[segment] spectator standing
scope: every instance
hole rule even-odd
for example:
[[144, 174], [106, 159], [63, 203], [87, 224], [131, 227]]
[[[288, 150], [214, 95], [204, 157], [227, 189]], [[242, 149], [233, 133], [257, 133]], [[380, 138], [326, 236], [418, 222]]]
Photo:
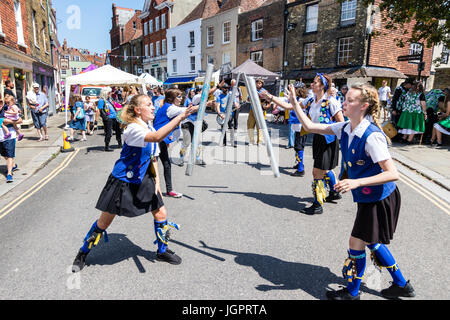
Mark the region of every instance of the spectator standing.
[[31, 110], [31, 114], [33, 121], [35, 127], [39, 136], [39, 141], [48, 140], [49, 138], [47, 130], [47, 117], [48, 113], [47, 113], [49, 105], [47, 97], [40, 89], [40, 85], [37, 83], [33, 83], [32, 87], [33, 89], [33, 93], [27, 94], [27, 99]]
[[397, 125], [399, 119], [402, 111], [404, 99], [407, 93], [411, 87], [412, 86], [413, 80], [408, 78], [394, 90], [394, 93], [392, 97], [391, 104], [391, 119], [394, 124]]
[[113, 103], [110, 97], [111, 93], [111, 88], [106, 87], [101, 89], [100, 98], [97, 107], [99, 111], [103, 121], [105, 134], [105, 146], [104, 150], [107, 152], [111, 152], [114, 150], [109, 147], [113, 129], [115, 131], [116, 139], [118, 143], [118, 147], [122, 148], [121, 128], [116, 118], [117, 117], [117, 113]]
[[165, 94], [164, 90], [162, 87], [158, 87], [153, 90], [154, 94], [152, 97], [152, 102], [155, 108], [155, 115], [159, 109], [160, 109], [164, 102]]
[[413, 144], [413, 139], [415, 134], [422, 133], [425, 131], [425, 120], [427, 119], [426, 106], [426, 101], [425, 96], [423, 90], [423, 86], [421, 82], [415, 81], [411, 88], [405, 96], [402, 111], [399, 119], [397, 124], [400, 129], [399, 133], [403, 134], [403, 141], [407, 144]]
[[81, 96], [77, 94], [77, 95], [74, 96], [74, 116], [73, 120], [69, 123], [70, 129], [70, 136], [67, 140], [73, 141], [74, 137], [74, 131], [79, 129], [82, 133], [82, 137], [81, 141], [85, 141], [87, 140], [86, 135], [86, 126], [85, 111], [83, 102]]
[[5, 83], [5, 87], [4, 92], [5, 98], [7, 94], [8, 95], [13, 96], [16, 100], [16, 95], [15, 95], [13, 90], [14, 88], [14, 83], [10, 80], [6, 80]]
[[[255, 144], [255, 142], [254, 131], [256, 126], [257, 132], [257, 137], [256, 144], [258, 145], [263, 142], [263, 136], [262, 129], [258, 127], [256, 119], [256, 115], [255, 117], [252, 107], [249, 112], [249, 113], [247, 121], [247, 126], [249, 141], [251, 144]], [[255, 80], [256, 87], [258, 95], [265, 91], [268, 91], [263, 87], [264, 85], [264, 81], [260, 78], [259, 78]], [[263, 99], [261, 99], [261, 106], [264, 112], [266, 110], [270, 107], [270, 103], [268, 103]], [[256, 106], [252, 106], [255, 107], [256, 109]], [[265, 121], [264, 118], [263, 121]]]
[[[381, 108], [384, 112], [384, 120], [385, 122], [388, 117], [388, 113], [387, 108], [388, 102], [390, 99], [392, 95], [391, 94], [391, 90], [389, 86], [387, 85], [387, 81], [385, 80], [382, 81], [382, 86], [379, 88], [378, 93], [380, 101]], [[381, 109], [380, 111], [381, 114]]]
[[[86, 122], [87, 134], [91, 135], [93, 134], [93, 130], [95, 123], [95, 108], [94, 104], [90, 101], [90, 97], [88, 96], [86, 96], [84, 105], [85, 115]], [[91, 128], [91, 123], [92, 125], [92, 131]]]

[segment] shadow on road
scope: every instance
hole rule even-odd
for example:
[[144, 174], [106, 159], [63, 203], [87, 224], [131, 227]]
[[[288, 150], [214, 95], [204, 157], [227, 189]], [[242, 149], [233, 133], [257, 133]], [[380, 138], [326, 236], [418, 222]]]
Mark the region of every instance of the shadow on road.
[[145, 273], [146, 271], [139, 259], [139, 257], [143, 258], [151, 262], [155, 262], [156, 256], [156, 251], [147, 251], [136, 245], [123, 234], [108, 234], [109, 241], [107, 242], [101, 241], [99, 246], [93, 249], [87, 258], [86, 262], [87, 266], [96, 265], [113, 265], [129, 259], [133, 259], [140, 273]]
[[[326, 299], [326, 290], [334, 290], [328, 285], [333, 284], [345, 285], [344, 279], [340, 276], [339, 277], [332, 273], [328, 267], [319, 266], [297, 262], [284, 261], [280, 259], [266, 255], [238, 252], [225, 249], [211, 247], [207, 245], [202, 241], [199, 241], [203, 248], [226, 254], [235, 256], [235, 262], [241, 265], [251, 267], [264, 279], [272, 283], [272, 285], [264, 284], [260, 284], [254, 288], [260, 291], [281, 290], [301, 290], [318, 299]], [[377, 295], [380, 293], [361, 285], [361, 291]]]
[[[286, 209], [297, 212], [305, 207], [314, 200], [312, 197], [305, 198], [301, 198], [291, 195], [270, 194], [266, 193], [256, 192], [246, 192], [228, 191], [224, 191], [208, 190], [216, 194], [227, 194], [244, 195], [244, 196], [256, 199], [270, 206], [282, 209]], [[300, 202], [308, 202], [305, 204]]]

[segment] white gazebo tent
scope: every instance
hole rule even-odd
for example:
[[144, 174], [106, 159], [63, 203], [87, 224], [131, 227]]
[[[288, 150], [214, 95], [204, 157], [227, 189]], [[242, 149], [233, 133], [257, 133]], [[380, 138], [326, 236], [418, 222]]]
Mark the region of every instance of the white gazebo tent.
[[129, 73], [120, 70], [110, 65], [106, 65], [97, 69], [77, 75], [66, 78], [65, 83], [65, 103], [66, 125], [67, 128], [67, 112], [69, 100], [70, 91], [70, 87], [74, 85], [111, 86], [141, 85], [144, 94], [146, 91], [146, 83], [144, 79]]
[[162, 86], [163, 84], [164, 83], [158, 80], [154, 77], [147, 73], [143, 73], [138, 77], [144, 79], [146, 85], [157, 86]]

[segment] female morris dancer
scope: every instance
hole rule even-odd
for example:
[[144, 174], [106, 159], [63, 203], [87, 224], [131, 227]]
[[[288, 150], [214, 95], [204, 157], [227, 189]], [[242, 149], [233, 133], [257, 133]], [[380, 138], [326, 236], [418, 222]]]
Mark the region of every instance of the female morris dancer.
[[116, 162], [97, 203], [96, 208], [102, 211], [99, 219], [94, 223], [84, 239], [83, 243], [73, 263], [73, 272], [77, 272], [84, 267], [87, 256], [93, 247], [97, 245], [103, 235], [107, 241], [106, 230], [116, 216], [136, 217], [149, 212], [153, 213], [156, 242], [158, 246], [156, 259], [173, 264], [180, 264], [182, 259], [166, 247], [169, 236], [169, 228], [180, 228], [175, 223], [167, 222], [167, 213], [162, 198], [156, 157], [159, 153], [158, 143], [171, 133], [177, 126], [193, 112], [195, 108], [188, 108], [182, 113], [175, 117], [166, 125], [156, 131], [148, 122], [154, 119], [154, 107], [148, 95], [134, 95], [128, 105], [124, 107], [121, 117], [126, 126], [124, 133], [124, 142], [120, 157]]
[[394, 181], [398, 179], [398, 173], [388, 150], [389, 139], [385, 136], [379, 124], [378, 117], [380, 107], [377, 90], [369, 85], [354, 85], [347, 94], [343, 107], [344, 113], [350, 120], [344, 123], [326, 124], [313, 123], [302, 110], [296, 100], [294, 88], [290, 86], [290, 100], [298, 117], [307, 131], [329, 135], [336, 135], [339, 139], [347, 177], [339, 181], [335, 186], [336, 190], [343, 193], [351, 191], [354, 200], [357, 204], [357, 213], [349, 242], [348, 258], [343, 268], [343, 275], [347, 282], [347, 287], [337, 291], [327, 291], [327, 298], [335, 300], [352, 300], [360, 298], [359, 287], [365, 271], [366, 259], [365, 247], [370, 248], [375, 265], [387, 268], [393, 279], [393, 284], [380, 292], [385, 298], [414, 297], [415, 293], [411, 283], [405, 280], [395, 260], [386, 245], [392, 240], [397, 224], [401, 202], [400, 193]]

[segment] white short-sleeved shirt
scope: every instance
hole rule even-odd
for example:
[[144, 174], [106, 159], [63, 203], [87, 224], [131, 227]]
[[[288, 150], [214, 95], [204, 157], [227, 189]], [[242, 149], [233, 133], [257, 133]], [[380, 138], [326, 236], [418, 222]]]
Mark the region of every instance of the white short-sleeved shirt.
[[[321, 116], [321, 105], [323, 100], [328, 98], [326, 92], [323, 97], [317, 101], [317, 104], [314, 99], [310, 106], [309, 114], [313, 123], [320, 123], [319, 117]], [[329, 106], [331, 115], [334, 116], [340, 111], [342, 110], [340, 102], [335, 98], [331, 96], [330, 98], [329, 96]], [[305, 100], [304, 104], [306, 104], [307, 100]]]
[[[391, 158], [390, 154], [388, 150], [387, 142], [386, 138], [382, 132], [375, 132], [370, 134], [366, 141], [365, 148], [366, 153], [372, 160], [375, 163], [386, 160]], [[355, 135], [356, 137], [361, 138], [371, 122], [367, 116], [351, 133], [351, 128], [350, 121], [342, 122], [335, 123], [330, 125], [330, 127], [339, 140], [341, 139], [342, 129], [344, 125], [348, 123], [344, 130], [349, 136], [348, 143], [349, 147]]]
[[[149, 124], [145, 124], [145, 122], [139, 119], [141, 123], [147, 126], [147, 128], [137, 123], [132, 123], [128, 125], [124, 131], [123, 136], [124, 144], [125, 142], [128, 146], [135, 147], [144, 148], [149, 142], [145, 142], [145, 137], [149, 130], [155, 132], [157, 131]], [[159, 144], [155, 142], [156, 148], [155, 156], [158, 156], [160, 152]]]
[[391, 93], [391, 90], [389, 86], [384, 86], [386, 87], [380, 87], [378, 91], [379, 95], [379, 100], [382, 101], [387, 101], [389, 97], [388, 95]]

